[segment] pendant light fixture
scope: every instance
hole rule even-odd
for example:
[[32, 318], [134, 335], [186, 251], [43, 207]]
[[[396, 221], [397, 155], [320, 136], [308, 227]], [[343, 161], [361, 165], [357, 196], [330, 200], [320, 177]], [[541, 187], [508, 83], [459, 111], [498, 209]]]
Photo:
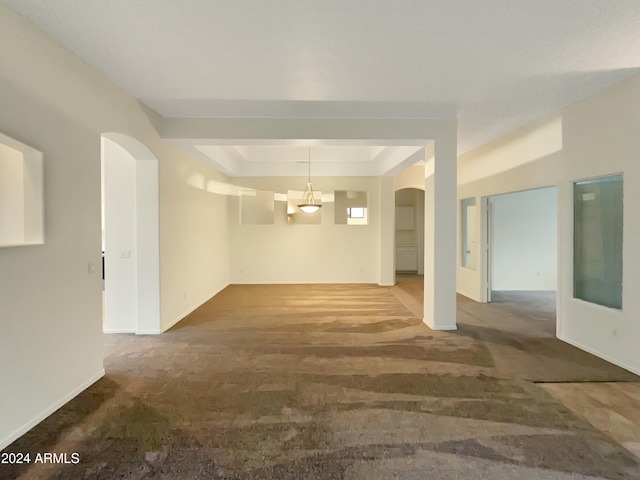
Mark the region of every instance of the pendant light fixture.
[[308, 156], [308, 180], [306, 189], [300, 201], [297, 206], [302, 212], [310, 214], [315, 213], [319, 210], [322, 205], [315, 200], [313, 191], [312, 186], [310, 174], [310, 166], [311, 162], [310, 155], [310, 147], [309, 145]]

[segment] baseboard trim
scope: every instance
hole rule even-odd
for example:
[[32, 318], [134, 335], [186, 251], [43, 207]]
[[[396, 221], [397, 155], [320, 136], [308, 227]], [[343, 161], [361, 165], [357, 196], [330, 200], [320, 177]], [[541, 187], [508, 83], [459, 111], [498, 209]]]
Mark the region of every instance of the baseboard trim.
[[395, 286], [395, 283], [378, 283], [379, 286], [391, 287]]
[[174, 326], [180, 321], [201, 306], [207, 301], [214, 296], [216, 295], [214, 294], [213, 296], [206, 300], [200, 303], [199, 305], [192, 309], [175, 319], [166, 326], [161, 329], [159, 333], [163, 333], [165, 332]]
[[565, 335], [557, 335], [557, 338], [567, 343], [598, 357], [599, 357], [613, 364], [631, 372], [637, 375], [640, 375], [640, 369], [637, 369], [620, 361], [600, 352], [595, 349], [586, 346], [576, 341], [568, 339]]
[[112, 334], [123, 334], [136, 333], [136, 331], [132, 329], [103, 329], [103, 333]]
[[219, 293], [231, 284], [227, 284], [222, 287], [218, 289], [208, 296], [203, 300], [177, 317], [167, 325], [163, 327], [157, 331], [145, 331], [137, 332], [137, 334], [159, 334], [163, 333], [167, 331], [205, 303], [214, 297]]
[[456, 324], [452, 325], [440, 326], [436, 326], [432, 325], [426, 321], [427, 320], [423, 318], [422, 320], [424, 324], [430, 328], [431, 330], [444, 331], [453, 331], [457, 330], [457, 326]]
[[44, 410], [20, 427], [5, 437], [0, 440], [0, 450], [4, 449], [27, 432], [67, 403], [100, 379], [106, 374], [104, 368], [84, 382], [79, 386]]

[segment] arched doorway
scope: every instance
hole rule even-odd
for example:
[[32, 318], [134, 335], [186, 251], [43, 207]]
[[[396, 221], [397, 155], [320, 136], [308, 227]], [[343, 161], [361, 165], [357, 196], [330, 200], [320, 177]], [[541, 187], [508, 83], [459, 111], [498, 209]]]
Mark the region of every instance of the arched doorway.
[[417, 188], [402, 188], [395, 191], [395, 233], [394, 237], [395, 273], [396, 284], [405, 280], [422, 281], [424, 272], [424, 190]]
[[160, 333], [159, 247], [158, 194], [158, 161], [149, 149], [138, 141], [126, 135], [115, 133], [106, 133], [101, 136], [102, 199], [102, 242], [104, 271], [103, 330], [108, 333]]

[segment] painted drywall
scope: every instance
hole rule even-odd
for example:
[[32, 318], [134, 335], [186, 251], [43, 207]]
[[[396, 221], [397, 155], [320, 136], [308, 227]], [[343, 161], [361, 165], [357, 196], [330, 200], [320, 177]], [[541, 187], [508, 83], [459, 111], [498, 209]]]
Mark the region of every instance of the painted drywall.
[[111, 333], [134, 332], [140, 334], [161, 333], [160, 306], [158, 182], [158, 160], [143, 144], [128, 136], [110, 133], [102, 135], [102, 193], [103, 215], [103, 249], [106, 269], [109, 273], [105, 278], [104, 331]]
[[[557, 335], [562, 339], [640, 374], [640, 358], [637, 353], [637, 345], [640, 340], [640, 297], [634, 293], [640, 289], [640, 260], [633, 247], [640, 235], [640, 218], [635, 207], [640, 200], [640, 141], [636, 131], [640, 121], [640, 76], [636, 75], [597, 94], [565, 108], [553, 116], [519, 130], [459, 158], [459, 177], [465, 180], [458, 187], [458, 199], [474, 196], [479, 199], [484, 196], [555, 185], [558, 189], [558, 254]], [[572, 273], [573, 237], [572, 232], [573, 212], [572, 181], [618, 173], [622, 173], [624, 182], [623, 285], [623, 308], [619, 310], [599, 306], [573, 298]], [[483, 297], [483, 269], [472, 271], [458, 267], [458, 291], [479, 300]], [[478, 221], [481, 225], [484, 219], [480, 208]]]
[[456, 136], [435, 140], [433, 154], [425, 147], [425, 194], [424, 211], [425, 215], [424, 290], [424, 323], [435, 330], [455, 330], [457, 326], [456, 265], [456, 215], [457, 143]]
[[493, 290], [555, 290], [557, 286], [557, 190], [552, 187], [490, 197], [491, 221], [491, 258], [492, 264], [491, 277]]
[[137, 332], [137, 281], [136, 214], [136, 160], [121, 146], [108, 138], [102, 137], [102, 156], [105, 194], [105, 283], [104, 332]]
[[407, 188], [415, 188], [424, 190], [425, 184], [425, 165], [414, 165], [409, 167], [393, 176], [393, 185], [394, 191]]
[[393, 177], [386, 177], [379, 177], [380, 193], [380, 202], [379, 233], [380, 243], [378, 253], [379, 262], [378, 269], [379, 285], [391, 286], [395, 284], [395, 198], [395, 194], [393, 188]]
[[13, 245], [24, 243], [24, 232], [25, 226], [24, 221], [25, 211], [23, 186], [24, 182], [24, 165], [22, 154], [18, 151], [4, 144], [0, 143], [0, 246], [5, 245]]
[[136, 222], [136, 266], [137, 282], [136, 289], [137, 327], [136, 334], [148, 333], [152, 334], [162, 330], [160, 304], [160, 270], [158, 180], [158, 159], [141, 157], [135, 159], [136, 169], [136, 202], [135, 206]]
[[[367, 225], [334, 224], [334, 206], [332, 201], [323, 201], [321, 212], [321, 223], [317, 225], [287, 223], [286, 201], [275, 199], [275, 223], [271, 225], [241, 225], [240, 220], [238, 196], [231, 198], [229, 204], [231, 254], [230, 258], [232, 283], [379, 283], [380, 245], [379, 223], [380, 213], [380, 180], [376, 177], [313, 177], [313, 187], [328, 197], [336, 190], [367, 191], [369, 212]], [[274, 192], [282, 197], [289, 190], [302, 190], [306, 184], [306, 179], [299, 177], [234, 178], [234, 184], [247, 188]]]
[[0, 249], [0, 449], [103, 375], [102, 356], [101, 275], [100, 137], [105, 132], [119, 132], [141, 141], [158, 159], [160, 224], [161, 330], [168, 327], [229, 283], [226, 195], [210, 185], [224, 185], [228, 180], [213, 169], [162, 140], [158, 135], [139, 102], [6, 6], [0, 3], [0, 105], [0, 132], [44, 153], [45, 245]]

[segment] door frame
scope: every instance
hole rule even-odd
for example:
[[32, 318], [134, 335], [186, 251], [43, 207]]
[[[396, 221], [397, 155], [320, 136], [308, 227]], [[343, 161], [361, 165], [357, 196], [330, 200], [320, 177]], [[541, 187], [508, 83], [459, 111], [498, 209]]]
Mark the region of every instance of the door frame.
[[482, 279], [482, 302], [491, 303], [492, 285], [492, 220], [490, 196], [484, 196], [480, 198], [481, 214], [481, 253]]

